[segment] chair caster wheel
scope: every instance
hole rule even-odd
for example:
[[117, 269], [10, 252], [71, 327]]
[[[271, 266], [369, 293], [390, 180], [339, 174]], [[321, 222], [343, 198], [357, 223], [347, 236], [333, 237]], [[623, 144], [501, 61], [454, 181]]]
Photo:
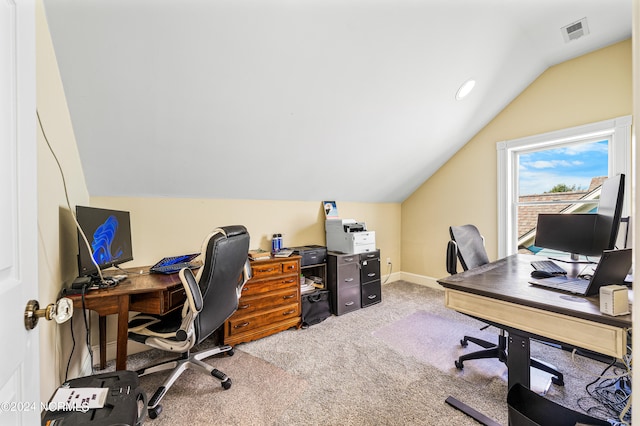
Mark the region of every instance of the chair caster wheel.
[[468, 346], [468, 342], [466, 340], [462, 339], [461, 338], [460, 343], [461, 347], [465, 348], [466, 347]]
[[155, 419], [161, 414], [162, 410], [162, 406], [160, 405], [156, 405], [155, 407], [148, 409], [148, 415], [150, 419]]
[[232, 382], [230, 378], [227, 378], [227, 380], [223, 381], [221, 384], [224, 390], [228, 390], [232, 385]]
[[558, 377], [552, 376], [551, 380], [553, 384], [557, 385], [558, 386], [564, 386], [564, 381]]
[[229, 356], [233, 356], [234, 354], [235, 353], [233, 348], [229, 350], [225, 353]]
[[458, 370], [462, 370], [463, 368], [463, 363], [457, 360], [454, 361], [456, 367]]

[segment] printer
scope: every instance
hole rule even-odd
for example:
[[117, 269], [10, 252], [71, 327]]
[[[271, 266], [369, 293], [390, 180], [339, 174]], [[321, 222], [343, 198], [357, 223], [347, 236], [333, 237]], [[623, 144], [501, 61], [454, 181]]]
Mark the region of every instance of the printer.
[[376, 250], [375, 239], [375, 231], [367, 231], [365, 222], [358, 222], [353, 219], [327, 219], [325, 225], [327, 250], [332, 251], [351, 254], [357, 254]]

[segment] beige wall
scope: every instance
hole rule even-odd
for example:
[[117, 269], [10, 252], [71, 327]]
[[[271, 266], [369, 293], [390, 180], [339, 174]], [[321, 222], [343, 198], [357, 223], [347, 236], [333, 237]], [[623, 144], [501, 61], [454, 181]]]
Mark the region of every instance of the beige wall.
[[[78, 274], [74, 255], [76, 248], [74, 223], [67, 206], [62, 177], [54, 158], [46, 143], [42, 130], [39, 127], [37, 136], [38, 150], [38, 236], [39, 300], [41, 305], [46, 305], [56, 300], [63, 286], [67, 286]], [[64, 171], [71, 205], [87, 203], [89, 198], [69, 115], [51, 39], [41, 1], [37, 1], [36, 18], [36, 74], [37, 106], [44, 132]], [[64, 378], [67, 361], [71, 351], [70, 323], [59, 325], [52, 321], [39, 325], [40, 343], [41, 401], [47, 401]], [[84, 334], [79, 312], [74, 315], [74, 330], [77, 344], [74, 358], [70, 370], [70, 377], [76, 377], [80, 371], [80, 361], [88, 352], [82, 344]]]
[[475, 224], [485, 236], [488, 254], [492, 260], [497, 258], [497, 142], [533, 135], [632, 114], [632, 65], [631, 40], [627, 40], [549, 68], [453, 157], [402, 204], [402, 271], [408, 274], [437, 278], [447, 275], [445, 267], [445, 252], [449, 225]]
[[[246, 226], [251, 236], [250, 247], [269, 250], [272, 233], [282, 233], [285, 246], [298, 246], [308, 244], [325, 245], [324, 214], [321, 201], [280, 201], [197, 199], [107, 197], [91, 197], [91, 206], [129, 211], [131, 216], [132, 242], [135, 260], [121, 265], [125, 267], [150, 265], [165, 256], [199, 251], [204, 237], [216, 226], [239, 224]], [[386, 257], [391, 258], [394, 271], [400, 271], [400, 203], [355, 203], [336, 200], [340, 217], [366, 222], [367, 228], [376, 232], [376, 244], [381, 251], [383, 276], [389, 273], [386, 264]], [[114, 342], [116, 326], [115, 318], [108, 318], [108, 341]], [[115, 356], [115, 347], [110, 343], [107, 357]], [[130, 343], [131, 350], [136, 350], [135, 345]], [[97, 343], [97, 334], [91, 337]]]

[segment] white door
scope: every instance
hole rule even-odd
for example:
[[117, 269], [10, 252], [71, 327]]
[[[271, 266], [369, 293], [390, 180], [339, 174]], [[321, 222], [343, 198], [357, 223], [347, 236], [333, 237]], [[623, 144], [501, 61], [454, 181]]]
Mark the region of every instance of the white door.
[[0, 355], [0, 425], [34, 425], [40, 423], [39, 339], [38, 329], [27, 331], [24, 325], [24, 310], [28, 299], [37, 299], [37, 179], [35, 109], [35, 27], [34, 0], [1, 0], [0, 5]]

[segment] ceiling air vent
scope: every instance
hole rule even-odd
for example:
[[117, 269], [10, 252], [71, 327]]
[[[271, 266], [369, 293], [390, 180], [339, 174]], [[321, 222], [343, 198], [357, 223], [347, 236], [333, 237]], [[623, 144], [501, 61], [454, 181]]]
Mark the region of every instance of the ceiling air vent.
[[586, 17], [577, 21], [566, 26], [561, 28], [561, 32], [566, 43], [577, 39], [581, 37], [589, 34], [589, 30]]

